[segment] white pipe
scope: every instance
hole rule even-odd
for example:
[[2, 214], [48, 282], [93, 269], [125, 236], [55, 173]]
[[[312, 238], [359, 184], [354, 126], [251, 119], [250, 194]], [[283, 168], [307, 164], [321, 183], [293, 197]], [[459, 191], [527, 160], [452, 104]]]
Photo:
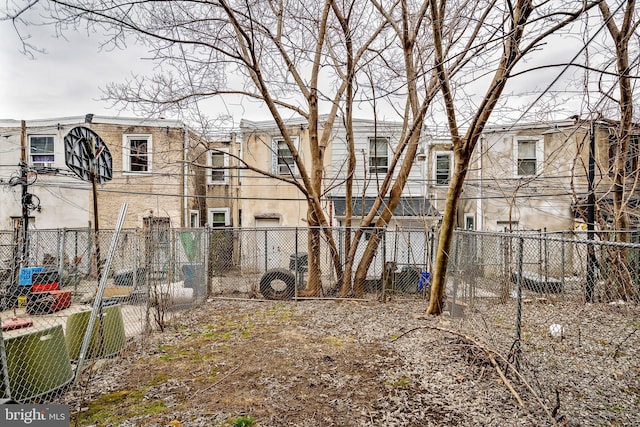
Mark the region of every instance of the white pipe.
[[188, 198], [188, 162], [187, 164], [188, 156], [188, 128], [185, 123], [184, 127], [183, 154], [183, 210], [182, 227], [186, 227], [190, 225], [188, 222], [189, 221]]
[[476, 230], [483, 231], [484, 229], [483, 222], [483, 213], [482, 209], [483, 203], [483, 175], [484, 171], [483, 166], [483, 162], [485, 139], [484, 135], [481, 135], [480, 139], [479, 150], [479, 169], [479, 175], [478, 179], [479, 189], [479, 196], [477, 200], [476, 207]]

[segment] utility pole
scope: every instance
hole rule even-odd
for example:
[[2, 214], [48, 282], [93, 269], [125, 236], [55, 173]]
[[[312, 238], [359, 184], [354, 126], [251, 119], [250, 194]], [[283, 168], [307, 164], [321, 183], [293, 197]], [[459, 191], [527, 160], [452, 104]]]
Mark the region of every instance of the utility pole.
[[27, 267], [29, 254], [28, 246], [28, 229], [29, 215], [28, 200], [29, 196], [27, 178], [28, 177], [27, 154], [26, 121], [22, 119], [21, 124], [21, 160], [20, 164], [21, 168], [21, 204], [22, 208], [21, 223], [21, 234], [22, 246], [20, 267]]
[[82, 140], [88, 156], [89, 164], [89, 171], [90, 181], [92, 185], [93, 208], [94, 216], [94, 232], [95, 246], [96, 266], [98, 279], [100, 279], [102, 274], [102, 266], [99, 239], [98, 204], [97, 195], [97, 176], [96, 172], [98, 159], [104, 148], [103, 146], [97, 148], [95, 139], [92, 136], [91, 138]]

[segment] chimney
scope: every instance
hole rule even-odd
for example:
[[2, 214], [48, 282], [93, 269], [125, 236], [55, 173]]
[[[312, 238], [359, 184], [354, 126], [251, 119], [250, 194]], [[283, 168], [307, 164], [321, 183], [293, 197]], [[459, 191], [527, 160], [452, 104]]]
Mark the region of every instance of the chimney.
[[92, 121], [94, 114], [90, 113], [85, 115], [85, 123], [92, 123]]

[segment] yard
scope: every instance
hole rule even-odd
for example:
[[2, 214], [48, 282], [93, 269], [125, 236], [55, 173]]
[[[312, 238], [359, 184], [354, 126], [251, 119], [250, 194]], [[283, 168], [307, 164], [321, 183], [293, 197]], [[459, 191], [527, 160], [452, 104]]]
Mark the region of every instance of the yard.
[[[514, 303], [500, 304], [493, 300], [467, 308], [466, 318], [424, 318], [425, 300], [395, 297], [387, 303], [346, 300], [270, 301], [213, 299], [176, 318], [165, 333], [158, 333], [113, 359], [96, 361], [81, 385], [62, 396], [62, 402], [69, 404], [78, 426], [212, 426], [216, 425], [297, 426], [520, 425], [640, 425], [640, 351], [637, 306], [589, 305], [531, 299], [524, 302], [521, 348], [517, 361], [521, 378], [499, 356], [507, 357], [514, 341]], [[563, 337], [555, 338], [548, 333], [551, 321], [565, 325]]]

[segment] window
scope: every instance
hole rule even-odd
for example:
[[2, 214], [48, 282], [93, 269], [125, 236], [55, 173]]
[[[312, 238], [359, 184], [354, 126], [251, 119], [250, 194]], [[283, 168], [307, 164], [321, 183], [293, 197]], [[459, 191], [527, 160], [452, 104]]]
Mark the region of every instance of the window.
[[[275, 161], [274, 173], [281, 175], [297, 175], [297, 168], [291, 151], [283, 138], [275, 138], [273, 141], [274, 145]], [[294, 137], [293, 141], [296, 146], [296, 150], [298, 147], [298, 139]]]
[[464, 229], [467, 230], [475, 230], [475, 215], [471, 213], [465, 213], [464, 216], [464, 222], [465, 220]]
[[31, 165], [36, 168], [53, 167], [55, 159], [54, 144], [54, 136], [40, 135], [29, 135], [29, 149]]
[[152, 139], [151, 135], [123, 135], [123, 172], [140, 173], [150, 173], [152, 170]]
[[369, 138], [369, 172], [373, 174], [377, 173], [386, 174], [388, 170], [388, 147], [389, 143], [388, 138], [383, 137], [379, 138]]
[[200, 227], [200, 214], [198, 210], [190, 210], [189, 213], [189, 227], [192, 228], [196, 228]]
[[450, 181], [452, 173], [452, 158], [453, 160], [452, 152], [435, 152], [434, 180], [436, 185], [448, 185]]
[[537, 163], [538, 163], [537, 153], [538, 149], [538, 140], [517, 140], [517, 176], [528, 176], [535, 175], [539, 172]]
[[[210, 152], [209, 161], [209, 165], [213, 168], [209, 170], [208, 180], [209, 184], [224, 184], [228, 183], [229, 177], [229, 170], [223, 168], [229, 166], [229, 157], [227, 149], [215, 149]], [[223, 169], [213, 169], [217, 167], [221, 167]]]
[[230, 225], [229, 214], [229, 208], [209, 208], [208, 213], [209, 220], [208, 222], [210, 227], [222, 227]]

